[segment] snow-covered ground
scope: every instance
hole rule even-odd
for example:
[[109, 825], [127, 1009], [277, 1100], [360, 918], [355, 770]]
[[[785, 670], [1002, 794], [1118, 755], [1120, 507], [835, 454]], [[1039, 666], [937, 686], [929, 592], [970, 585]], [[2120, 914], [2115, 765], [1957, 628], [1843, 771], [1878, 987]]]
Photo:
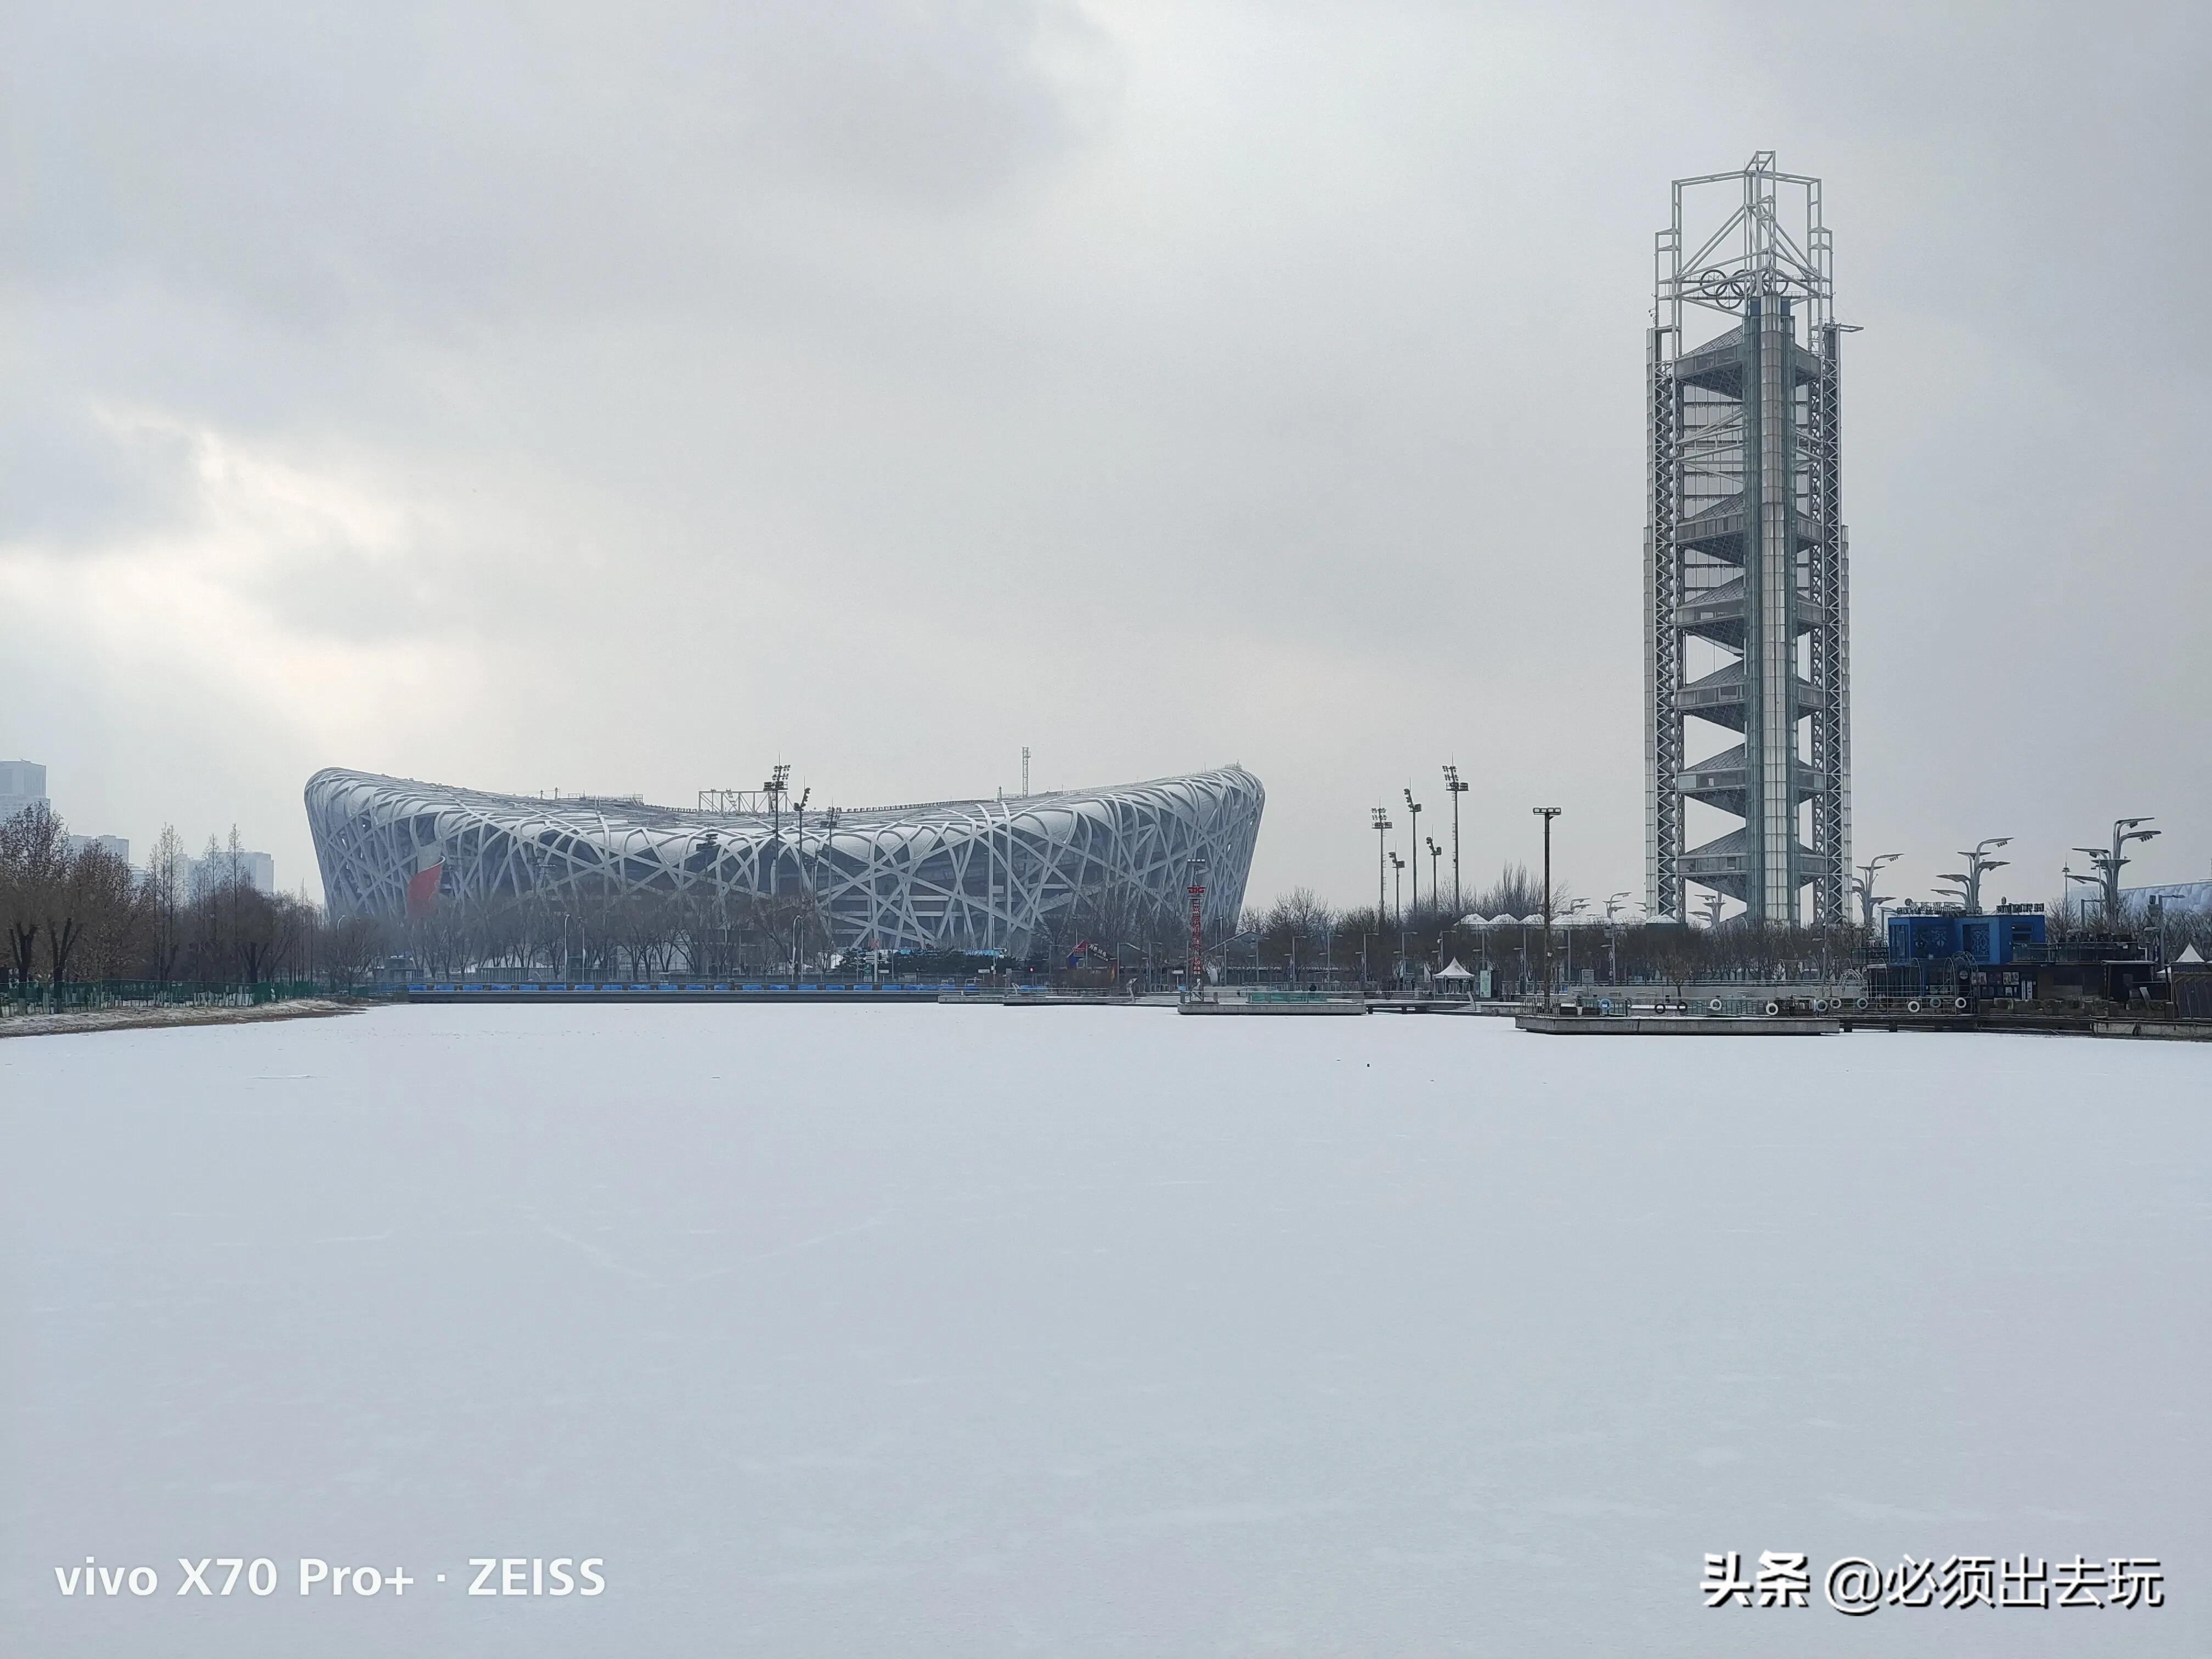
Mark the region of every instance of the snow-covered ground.
[[27, 1012], [0, 1016], [0, 1038], [64, 1034], [86, 1034], [149, 1027], [246, 1024], [272, 1020], [333, 1016], [361, 1012], [360, 1006], [325, 999], [301, 999], [262, 1004], [234, 1006], [218, 1005], [118, 1003], [101, 1007], [47, 1013]]
[[[1127, 1009], [580, 1006], [386, 1009], [353, 1018], [0, 1043], [7, 1262], [0, 1320], [0, 1651], [43, 1656], [435, 1656], [2199, 1654], [2212, 1650], [2212, 1055], [2196, 1045], [1880, 1034], [1790, 1041], [1541, 1039], [1481, 1019], [1198, 1020]], [[1829, 1611], [1820, 1577], [1832, 1560], [2017, 1555], [2161, 1558], [2166, 1607]], [[1704, 1608], [1705, 1555], [1808, 1554], [1811, 1608]], [[603, 1595], [471, 1597], [471, 1558], [603, 1558]], [[177, 1598], [178, 1556], [272, 1559], [276, 1594]], [[404, 1598], [297, 1593], [301, 1557], [408, 1571]], [[62, 1597], [52, 1568], [155, 1566], [154, 1596]]]

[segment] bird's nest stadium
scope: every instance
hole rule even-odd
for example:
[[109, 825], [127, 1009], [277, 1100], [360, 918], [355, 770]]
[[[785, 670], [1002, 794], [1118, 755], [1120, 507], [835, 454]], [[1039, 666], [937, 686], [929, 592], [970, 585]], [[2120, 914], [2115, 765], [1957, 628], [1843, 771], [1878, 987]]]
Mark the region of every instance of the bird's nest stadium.
[[1187, 888], [1197, 881], [1208, 932], [1232, 926], [1239, 914], [1266, 795], [1260, 781], [1241, 766], [1139, 783], [1024, 796], [807, 813], [691, 811], [608, 798], [510, 796], [336, 769], [319, 771], [306, 785], [305, 803], [331, 916], [425, 917], [443, 908], [542, 900], [556, 907], [641, 896], [726, 902], [800, 901], [816, 912], [830, 944], [845, 948], [1024, 951], [1070, 930], [1148, 929], [1188, 913]]

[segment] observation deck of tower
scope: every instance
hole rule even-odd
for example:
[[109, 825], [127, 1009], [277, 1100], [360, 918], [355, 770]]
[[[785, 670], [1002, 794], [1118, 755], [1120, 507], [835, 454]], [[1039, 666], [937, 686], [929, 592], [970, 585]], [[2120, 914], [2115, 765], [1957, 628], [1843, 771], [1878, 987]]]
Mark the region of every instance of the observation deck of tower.
[[1832, 238], [1822, 222], [1820, 181], [1776, 171], [1772, 152], [1759, 152], [1741, 171], [1674, 181], [1672, 224], [1657, 234], [1652, 325], [1648, 334], [1648, 504], [1644, 548], [1647, 907], [1653, 920], [1685, 920], [1692, 884], [1740, 901], [1754, 922], [1847, 922], [1850, 862], [1847, 538], [1840, 506], [1840, 337], [1848, 330], [1833, 319]]

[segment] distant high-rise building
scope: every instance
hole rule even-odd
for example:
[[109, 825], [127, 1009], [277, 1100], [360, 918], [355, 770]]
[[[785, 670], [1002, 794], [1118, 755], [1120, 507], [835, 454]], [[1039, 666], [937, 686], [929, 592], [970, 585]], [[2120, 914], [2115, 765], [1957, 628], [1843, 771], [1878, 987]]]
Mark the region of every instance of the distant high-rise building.
[[110, 854], [126, 865], [130, 862], [130, 843], [127, 838], [111, 836], [82, 836], [72, 834], [66, 837], [69, 849], [72, 854], [82, 853], [88, 848], [96, 848]]
[[252, 888], [265, 895], [275, 895], [276, 883], [273, 856], [263, 852], [242, 851], [234, 854], [226, 851], [208, 857], [183, 859], [179, 881], [187, 899], [197, 899], [222, 888], [236, 876], [242, 877]]
[[0, 822], [3, 822], [26, 810], [46, 800], [46, 769], [43, 764], [24, 761], [0, 761]]
[[1840, 337], [1833, 314], [1832, 236], [1822, 222], [1820, 181], [1777, 172], [1771, 153], [1759, 152], [1742, 171], [1674, 181], [1671, 227], [1657, 234], [1655, 305], [1648, 343], [1648, 515], [1644, 549], [1648, 912], [1655, 919], [1686, 920], [1691, 884], [1741, 901], [1753, 921], [1848, 923], [1850, 867], [1847, 536], [1840, 514]]

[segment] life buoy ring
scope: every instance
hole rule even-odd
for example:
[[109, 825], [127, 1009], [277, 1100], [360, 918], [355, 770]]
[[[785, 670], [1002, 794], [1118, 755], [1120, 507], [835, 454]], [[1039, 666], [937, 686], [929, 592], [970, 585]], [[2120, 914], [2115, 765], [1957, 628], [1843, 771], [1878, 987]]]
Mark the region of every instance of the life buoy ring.
[[1716, 996], [1709, 1000], [1709, 1012], [1717, 1015], [1722, 1012], [1722, 1000]]
[[1916, 998], [1908, 1001], [1906, 1005], [1907, 1012], [1917, 1013], [1922, 1012], [1923, 1006], [1920, 1000]]
[[1969, 1006], [1968, 999], [1963, 996], [1959, 996], [1954, 999], [1954, 1007], [1956, 1011], [1966, 1012]]
[[1865, 1012], [1869, 1006], [1869, 1000], [1864, 997], [1858, 997], [1855, 1002], [1855, 1009], [1860, 1012]]
[[1769, 1000], [1765, 1004], [1765, 1012], [1769, 1016], [1775, 1016], [1780, 1012], [1780, 1006], [1778, 1001]]

